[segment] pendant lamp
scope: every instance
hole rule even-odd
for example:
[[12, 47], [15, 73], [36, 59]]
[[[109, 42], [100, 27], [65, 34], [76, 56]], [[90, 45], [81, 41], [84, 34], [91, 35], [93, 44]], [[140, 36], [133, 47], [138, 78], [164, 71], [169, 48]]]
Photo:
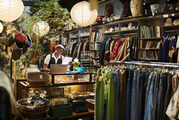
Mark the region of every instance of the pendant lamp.
[[19, 18], [23, 12], [24, 8], [24, 6], [22, 0], [0, 0], [0, 20], [4, 21], [5, 22], [11, 22]]
[[92, 10], [91, 9], [91, 5], [90, 3], [86, 1], [81, 1], [83, 2], [80, 2], [74, 5], [71, 10], [70, 14], [73, 21], [77, 24], [83, 27], [89, 26], [91, 24], [96, 20], [97, 16], [97, 11], [96, 9]]
[[35, 23], [33, 26], [33, 31], [36, 35], [40, 36], [44, 36], [45, 35], [49, 32], [50, 28], [47, 22], [43, 21], [42, 21]]
[[0, 34], [3, 30], [3, 26], [1, 22], [0, 23]]

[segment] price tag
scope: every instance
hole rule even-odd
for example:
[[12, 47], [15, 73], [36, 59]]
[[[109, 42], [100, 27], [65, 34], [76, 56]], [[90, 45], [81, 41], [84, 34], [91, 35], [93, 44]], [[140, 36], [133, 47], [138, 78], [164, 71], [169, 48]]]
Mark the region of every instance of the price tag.
[[98, 81], [101, 82], [103, 78], [103, 76], [100, 76]]
[[164, 14], [163, 17], [163, 18], [167, 18], [168, 16], [168, 14]]
[[40, 79], [43, 79], [43, 75], [40, 75]]

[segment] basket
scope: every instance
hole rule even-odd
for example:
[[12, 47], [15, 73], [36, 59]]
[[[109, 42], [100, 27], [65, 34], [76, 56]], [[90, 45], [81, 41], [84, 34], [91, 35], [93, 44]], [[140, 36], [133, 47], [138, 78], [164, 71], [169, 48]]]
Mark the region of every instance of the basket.
[[31, 72], [27, 73], [27, 79], [30, 85], [38, 85], [36, 86], [48, 85], [49, 80], [50, 82], [50, 77], [48, 73], [44, 72]]
[[27, 102], [27, 99], [22, 99], [17, 101], [17, 106], [19, 110], [23, 115], [23, 116], [28, 118], [30, 120], [41, 120], [45, 119], [48, 112], [49, 108], [51, 104], [50, 100], [49, 102], [48, 100], [48, 104], [46, 105], [37, 106], [33, 109], [26, 107], [28, 106], [22, 105]]

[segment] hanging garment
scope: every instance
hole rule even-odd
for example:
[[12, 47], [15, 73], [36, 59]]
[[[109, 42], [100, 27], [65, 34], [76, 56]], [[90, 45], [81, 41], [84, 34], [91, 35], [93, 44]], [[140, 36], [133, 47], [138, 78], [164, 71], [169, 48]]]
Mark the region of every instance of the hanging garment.
[[144, 118], [144, 120], [152, 120], [153, 116], [152, 118], [153, 114], [152, 110], [153, 106], [153, 101], [152, 103], [153, 99], [153, 90], [156, 74], [156, 72], [152, 72], [150, 76], [149, 75], [150, 79], [149, 77], [149, 83], [151, 84], [148, 84], [148, 88], [147, 91], [148, 95], [146, 99], [146, 108]]
[[179, 63], [179, 36], [178, 34], [177, 39], [176, 47], [178, 55], [177, 56], [177, 63]]
[[119, 61], [123, 59], [127, 54], [128, 53], [127, 49], [129, 46], [129, 38], [126, 38], [126, 39], [123, 44], [120, 50], [117, 54], [116, 59], [115, 57], [115, 61]]
[[127, 85], [126, 78], [126, 70], [120, 70], [119, 73], [120, 73], [119, 78], [120, 78], [119, 81], [119, 97], [118, 101], [119, 109], [118, 107], [119, 111], [119, 120], [124, 120], [125, 118], [125, 111], [126, 97], [126, 89]]
[[130, 120], [131, 110], [131, 98], [132, 88], [132, 84], [133, 80], [132, 82], [133, 74], [133, 70], [131, 69], [127, 69], [128, 73], [127, 71], [128, 75], [127, 73], [127, 84], [126, 99], [126, 103], [125, 116], [125, 120]]
[[118, 51], [118, 50], [122, 43], [121, 38], [120, 40], [116, 40], [118, 41], [116, 42], [112, 52], [112, 56], [111, 60], [114, 60], [116, 58]]
[[[114, 120], [114, 80], [112, 75], [112, 71], [107, 71], [99, 69], [98, 70], [97, 74], [98, 73], [97, 77], [98, 75], [96, 82], [96, 90], [95, 107], [95, 120], [104, 120], [102, 119], [110, 120]], [[105, 115], [104, 112], [106, 111], [107, 111]], [[106, 107], [103, 106], [106, 104]], [[106, 119], [105, 117], [106, 114]]]
[[[119, 111], [118, 104], [120, 103], [118, 103], [119, 89], [119, 74], [118, 70], [113, 70], [112, 75], [113, 73], [114, 85], [114, 93], [115, 95], [114, 106], [115, 104], [114, 109], [115, 113], [118, 113]], [[119, 120], [119, 114], [115, 114], [115, 116], [114, 120]]]
[[133, 37], [129, 40], [131, 41], [130, 48], [130, 59], [135, 60], [137, 59], [137, 46], [138, 36], [134, 36], [136, 37]]
[[170, 36], [166, 35], [164, 39], [163, 49], [162, 60], [163, 62], [167, 62], [168, 60], [169, 46], [169, 42]]
[[106, 41], [110, 38], [106, 38], [100, 43], [99, 54], [99, 63], [102, 65], [104, 65], [104, 61], [103, 63], [105, 51], [105, 47]]
[[166, 113], [170, 119], [171, 120], [175, 120], [179, 119], [179, 113], [178, 115], [179, 111], [179, 86], [178, 88], [171, 99], [167, 109]]

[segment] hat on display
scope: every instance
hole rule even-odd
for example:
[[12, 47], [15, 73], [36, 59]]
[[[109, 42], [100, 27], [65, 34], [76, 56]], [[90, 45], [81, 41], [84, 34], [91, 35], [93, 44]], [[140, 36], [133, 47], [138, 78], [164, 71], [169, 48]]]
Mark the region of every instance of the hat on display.
[[14, 41], [14, 37], [11, 33], [7, 35], [6, 38], [6, 46], [8, 47], [14, 44], [15, 40]]
[[19, 48], [23, 48], [23, 45], [24, 47], [26, 40], [27, 42], [27, 37], [22, 33], [18, 33], [16, 34], [15, 35], [16, 44]]
[[28, 48], [27, 45], [24, 45], [22, 51], [23, 55], [24, 54], [26, 53]]
[[26, 34], [27, 40], [27, 47], [30, 47], [32, 43], [32, 41], [30, 37]]
[[60, 48], [64, 50], [65, 50], [64, 46], [60, 44], [58, 44], [58, 46], [57, 44], [55, 48]]
[[17, 48], [15, 48], [12, 52], [12, 59], [14, 60], [18, 60], [20, 58], [21, 54], [21, 50]]

